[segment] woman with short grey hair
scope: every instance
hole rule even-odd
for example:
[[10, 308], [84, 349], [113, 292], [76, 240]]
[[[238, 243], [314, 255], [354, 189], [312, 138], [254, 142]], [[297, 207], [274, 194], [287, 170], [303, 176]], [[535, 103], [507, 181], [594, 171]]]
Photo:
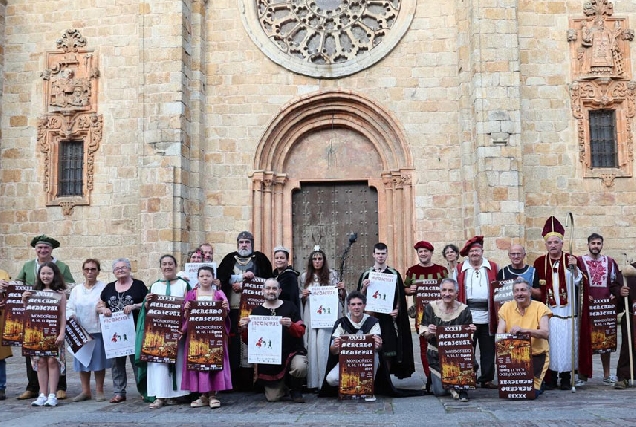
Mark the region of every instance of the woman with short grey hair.
[[[98, 313], [102, 314], [106, 317], [112, 316], [112, 313], [122, 311], [127, 314], [131, 313], [136, 327], [138, 314], [142, 304], [149, 290], [142, 281], [132, 278], [131, 271], [131, 262], [126, 258], [118, 258], [112, 264], [113, 272], [117, 280], [113, 282], [108, 283], [101, 294], [100, 301], [97, 308]], [[126, 388], [127, 384], [126, 363], [126, 356], [113, 358], [112, 375], [114, 396], [109, 403], [119, 403], [126, 400]], [[134, 368], [134, 354], [129, 356], [135, 377], [137, 381], [137, 369]]]

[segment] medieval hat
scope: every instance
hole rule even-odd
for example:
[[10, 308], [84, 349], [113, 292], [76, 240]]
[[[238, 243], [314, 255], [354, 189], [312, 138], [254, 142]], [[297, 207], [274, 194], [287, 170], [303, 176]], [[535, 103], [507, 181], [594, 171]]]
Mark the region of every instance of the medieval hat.
[[484, 236], [475, 236], [470, 239], [469, 239], [461, 250], [460, 253], [461, 256], [467, 256], [469, 251], [472, 247], [477, 246], [483, 248], [483, 246]]
[[563, 240], [564, 237], [565, 229], [559, 221], [554, 216], [550, 216], [547, 220], [543, 228], [542, 235], [545, 241], [550, 237], [556, 236]]
[[289, 257], [290, 252], [291, 251], [287, 248], [283, 246], [277, 246], [273, 249], [273, 253], [275, 254], [278, 252], [285, 252]]
[[238, 241], [243, 239], [247, 239], [251, 241], [252, 249], [253, 251], [254, 247], [254, 237], [252, 233], [248, 231], [243, 231], [239, 233], [237, 237], [237, 243], [238, 245]]
[[414, 246], [414, 248], [416, 251], [421, 248], [425, 248], [432, 252], [434, 251], [434, 247], [433, 246], [430, 242], [424, 241], [418, 241]]
[[60, 245], [59, 241], [45, 235], [40, 235], [33, 238], [30, 243], [31, 247], [36, 248], [34, 247], [38, 244], [44, 244], [50, 246], [54, 249], [60, 247]]

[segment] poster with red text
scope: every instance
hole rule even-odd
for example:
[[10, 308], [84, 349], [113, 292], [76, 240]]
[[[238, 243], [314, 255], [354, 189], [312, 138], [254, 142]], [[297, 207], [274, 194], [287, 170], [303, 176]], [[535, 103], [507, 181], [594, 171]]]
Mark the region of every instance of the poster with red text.
[[144, 361], [158, 363], [176, 363], [177, 352], [181, 326], [181, 316], [184, 299], [179, 297], [156, 295], [149, 303], [146, 313], [143, 338], [140, 359]]
[[59, 347], [56, 343], [56, 339], [60, 334], [60, 308], [61, 299], [65, 295], [52, 291], [36, 291], [28, 299], [25, 306], [24, 315], [24, 333], [22, 349], [23, 356], [58, 356], [59, 352]]
[[366, 399], [374, 397], [374, 387], [375, 341], [372, 335], [369, 334], [365, 335], [344, 335], [340, 337], [339, 368], [339, 399], [343, 400], [354, 399]]
[[226, 339], [224, 310], [222, 310], [222, 301], [190, 301], [190, 309], [188, 312], [187, 338], [188, 343], [186, 351], [187, 357], [187, 369], [202, 371], [219, 370], [223, 369], [223, 356]]
[[496, 344], [496, 360], [498, 377], [499, 397], [501, 398], [515, 400], [532, 400], [535, 398], [534, 389], [534, 377], [530, 333], [520, 333], [515, 335], [509, 334], [498, 334], [495, 336]]
[[436, 331], [441, 372], [442, 387], [447, 388], [454, 388], [460, 390], [474, 389], [476, 385], [476, 375], [473, 368], [474, 352], [474, 348], [472, 344], [472, 333], [467, 325], [461, 325], [459, 326], [437, 326]]

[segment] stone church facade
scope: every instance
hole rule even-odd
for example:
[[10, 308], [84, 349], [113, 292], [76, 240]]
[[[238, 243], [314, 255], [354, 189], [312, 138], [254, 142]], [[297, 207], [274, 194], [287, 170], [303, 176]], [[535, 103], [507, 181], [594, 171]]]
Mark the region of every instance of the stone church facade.
[[372, 244], [379, 240], [389, 244], [390, 263], [403, 271], [416, 261], [413, 242], [424, 239], [436, 245], [435, 262], [442, 263], [441, 249], [446, 242], [460, 245], [474, 234], [486, 235], [486, 256], [505, 265], [510, 242], [526, 244], [530, 262], [544, 250], [540, 232], [547, 217], [554, 214], [563, 222], [571, 211], [575, 222], [567, 227], [576, 253], [586, 252], [586, 237], [593, 231], [606, 236], [605, 252], [619, 259], [633, 258], [636, 246], [633, 148], [636, 101], [634, 30], [636, 3], [601, 0], [540, 1], [536, 0], [221, 0], [64, 2], [57, 0], [0, 0], [0, 121], [0, 267], [15, 275], [23, 262], [34, 256], [28, 241], [41, 232], [58, 238], [63, 246], [54, 253], [69, 264], [78, 279], [82, 259], [93, 256], [105, 262], [102, 279], [110, 279], [109, 263], [118, 256], [131, 258], [135, 275], [148, 282], [159, 276], [158, 256], [173, 252], [182, 263], [185, 252], [205, 240], [214, 243], [216, 261], [234, 249], [238, 231], [253, 230], [256, 248], [271, 256], [274, 245], [291, 247], [296, 268], [301, 271], [314, 244], [326, 248], [332, 268], [337, 268], [349, 236], [356, 232], [359, 240], [351, 246], [348, 285], [371, 260]]

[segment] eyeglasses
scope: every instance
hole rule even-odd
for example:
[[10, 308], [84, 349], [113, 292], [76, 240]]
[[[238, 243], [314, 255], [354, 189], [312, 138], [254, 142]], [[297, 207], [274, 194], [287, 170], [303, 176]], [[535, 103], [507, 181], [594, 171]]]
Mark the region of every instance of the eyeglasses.
[[113, 269], [113, 272], [121, 271], [125, 271], [129, 269], [128, 268], [127, 266], [120, 266], [122, 267], [117, 267]]
[[97, 268], [83, 268], [84, 271], [89, 272], [93, 271], [97, 271]]

